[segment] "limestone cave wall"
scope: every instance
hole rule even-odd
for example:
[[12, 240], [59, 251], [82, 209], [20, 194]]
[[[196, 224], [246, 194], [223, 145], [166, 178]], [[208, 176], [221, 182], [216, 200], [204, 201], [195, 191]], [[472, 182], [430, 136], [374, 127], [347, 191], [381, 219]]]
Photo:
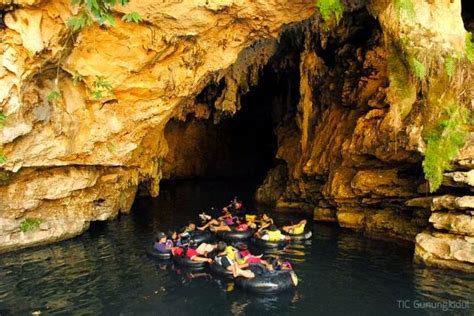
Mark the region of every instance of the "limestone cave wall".
[[[158, 195], [163, 162], [169, 149], [164, 130], [171, 119], [183, 119], [190, 113], [205, 115], [208, 110], [194, 101], [208, 85], [223, 80], [227, 86], [214, 107], [222, 111], [236, 108], [237, 82], [251, 82], [257, 75], [259, 67], [271, 57], [283, 28], [309, 18], [315, 11], [314, 4], [304, 1], [245, 1], [217, 0], [156, 2], [152, 1], [131, 1], [127, 6], [114, 8], [116, 27], [92, 25], [73, 33], [66, 25], [68, 19], [79, 11], [68, 0], [30, 1], [0, 1], [3, 25], [0, 29], [0, 109], [3, 118], [0, 139], [2, 153], [0, 197], [0, 252], [54, 241], [80, 234], [91, 221], [114, 218], [120, 212], [128, 212], [139, 183], [146, 183], [151, 194]], [[122, 22], [121, 17], [128, 12], [138, 12], [145, 21], [139, 24]], [[21, 227], [33, 221], [42, 224], [34, 230], [26, 231]], [[98, 96], [97, 86], [105, 81], [111, 88]]]
[[[386, 30], [394, 26], [384, 24], [388, 20], [374, 19], [366, 10], [357, 10], [326, 39], [319, 31], [311, 33], [299, 58], [299, 98], [293, 114], [275, 128], [278, 139], [277, 158], [284, 162], [268, 173], [267, 178], [255, 195], [261, 202], [274, 203], [279, 209], [296, 208], [313, 212], [315, 221], [336, 222], [341, 226], [357, 230], [371, 237], [394, 240], [405, 243], [415, 243], [415, 260], [440, 267], [447, 267], [473, 272], [473, 237], [472, 155], [473, 133], [455, 160], [450, 171], [445, 173], [441, 188], [431, 194], [423, 172], [422, 163], [425, 146], [423, 135], [425, 109], [419, 103], [404, 118], [399, 129], [392, 115], [394, 105], [391, 101], [388, 62], [391, 55]], [[453, 3], [450, 11], [460, 10], [459, 3]], [[468, 98], [472, 112], [472, 90]], [[283, 98], [277, 97], [274, 102], [278, 104]]]

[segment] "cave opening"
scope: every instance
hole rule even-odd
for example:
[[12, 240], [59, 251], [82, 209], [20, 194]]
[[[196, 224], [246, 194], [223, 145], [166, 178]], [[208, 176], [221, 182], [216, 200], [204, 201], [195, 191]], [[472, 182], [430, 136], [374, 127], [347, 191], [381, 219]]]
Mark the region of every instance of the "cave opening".
[[[364, 9], [354, 11], [353, 16], [344, 21], [344, 34], [323, 35], [311, 30], [312, 21], [294, 28], [289, 28], [283, 32], [273, 55], [264, 66], [259, 66], [257, 85], [251, 86], [249, 77], [243, 88], [239, 87], [240, 105], [235, 114], [216, 113], [215, 103], [228, 87], [224, 79], [212, 82], [195, 98], [195, 103], [204, 105], [208, 112], [207, 116], [194, 109], [179, 119], [170, 120], [165, 129], [165, 137], [169, 146], [169, 151], [163, 162], [162, 168], [163, 176], [161, 183], [165, 185], [171, 180], [208, 179], [230, 180], [235, 179], [252, 179], [254, 183], [253, 188], [258, 200], [266, 204], [273, 204], [281, 197], [290, 200], [298, 200], [297, 195], [284, 193], [288, 185], [292, 186], [289, 175], [302, 154], [298, 138], [302, 132], [302, 124], [305, 109], [300, 108], [302, 76], [307, 75], [311, 91], [311, 103], [314, 108], [309, 116], [307, 129], [309, 139], [314, 138], [315, 128], [321, 121], [324, 113], [331, 107], [342, 112], [364, 112], [370, 110], [367, 106], [356, 110], [357, 104], [356, 88], [359, 78], [367, 75], [368, 70], [364, 68], [362, 55], [379, 44], [381, 25]], [[301, 69], [304, 56], [310, 52], [316, 53], [320, 72], [314, 71], [310, 74], [303, 74]], [[285, 138], [291, 138], [292, 146], [291, 153], [283, 153], [284, 157], [279, 157], [278, 148], [288, 148]], [[324, 180], [316, 177], [315, 196], [321, 197], [319, 182]], [[325, 144], [320, 144], [322, 151], [329, 150]], [[256, 191], [262, 187], [262, 194]]]
[[[281, 74], [274, 67], [267, 65], [261, 70], [258, 85], [241, 95], [240, 108], [234, 115], [222, 114], [216, 123], [212, 116], [205, 119], [199, 119], [193, 114], [188, 114], [185, 121], [174, 119], [169, 122], [165, 129], [165, 136], [169, 145], [169, 152], [164, 160], [162, 184], [175, 180], [245, 180], [251, 182], [253, 192], [262, 184], [269, 170], [282, 162], [276, 158], [277, 150], [277, 137], [274, 129], [289, 117], [294, 117], [295, 105], [299, 96], [297, 92], [299, 76], [297, 68], [292, 71]], [[208, 86], [198, 97], [198, 101], [213, 102], [217, 93], [221, 93], [222, 85], [217, 84]]]
[[462, 10], [461, 13], [465, 28], [467, 31], [472, 32], [474, 31], [474, 4], [472, 1], [466, 0], [462, 0], [461, 2], [461, 6]]

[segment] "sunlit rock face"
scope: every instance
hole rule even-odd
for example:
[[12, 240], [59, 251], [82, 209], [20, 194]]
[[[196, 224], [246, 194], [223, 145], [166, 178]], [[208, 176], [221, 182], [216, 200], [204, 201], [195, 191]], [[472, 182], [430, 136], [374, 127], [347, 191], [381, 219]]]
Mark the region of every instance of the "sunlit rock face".
[[[117, 26], [112, 28], [93, 25], [73, 35], [64, 24], [77, 11], [68, 0], [48, 1], [0, 1], [4, 25], [0, 30], [0, 110], [7, 116], [5, 125], [0, 132], [0, 142], [7, 160], [1, 164], [2, 182], [0, 189], [0, 252], [71, 237], [84, 231], [91, 221], [108, 219], [130, 209], [138, 183], [148, 182], [150, 193], [157, 196], [162, 162], [169, 148], [163, 133], [169, 119], [185, 117], [188, 112], [198, 112], [194, 98], [210, 83], [218, 78], [227, 81], [227, 88], [216, 108], [236, 111], [236, 80], [241, 80], [251, 64], [265, 63], [270, 56], [280, 33], [286, 25], [303, 21], [315, 12], [314, 4], [307, 1], [231, 1], [227, 0], [158, 2], [154, 1], [132, 1], [125, 7], [116, 7]], [[94, 83], [101, 77], [113, 88], [113, 94], [105, 93], [98, 101], [94, 97]], [[120, 22], [121, 14], [136, 10], [145, 21], [139, 24]], [[39, 228], [23, 232], [22, 225], [29, 219], [39, 219], [42, 223]], [[47, 100], [52, 91], [60, 91], [60, 98]]]
[[[125, 7], [116, 7], [117, 26], [113, 28], [91, 26], [71, 35], [64, 22], [78, 10], [67, 1], [0, 1], [7, 9], [1, 31], [0, 109], [7, 117], [0, 139], [6, 158], [0, 180], [0, 252], [68, 238], [86, 230], [90, 221], [108, 219], [129, 210], [139, 183], [146, 183], [151, 196], [159, 194], [159, 179], [186, 178], [228, 172], [230, 152], [214, 152], [227, 141], [220, 136], [228, 132], [222, 122], [241, 110], [243, 94], [261, 85], [266, 73], [274, 76], [275, 86], [267, 89], [272, 105], [273, 130], [277, 140], [276, 164], [256, 194], [258, 200], [283, 208], [300, 208], [314, 213], [315, 220], [335, 222], [373, 237], [415, 244], [415, 260], [433, 265], [471, 271], [474, 264], [473, 243], [472, 170], [474, 166], [473, 135], [454, 161], [454, 169], [446, 173], [439, 193], [429, 194], [421, 165], [426, 145], [422, 135], [431, 112], [417, 96], [416, 88], [407, 89], [407, 101], [398, 102], [399, 92], [391, 86], [387, 69], [388, 60], [396, 54], [395, 44], [407, 41], [422, 49], [435, 52], [462, 51], [465, 37], [460, 1], [436, 1], [413, 0], [414, 20], [400, 15], [392, 1], [344, 1], [347, 11], [338, 25], [324, 26], [313, 1], [246, 1], [217, 0], [156, 2], [152, 1], [133, 1]], [[114, 89], [97, 100], [93, 91], [98, 78], [104, 78]], [[145, 21], [140, 24], [120, 22], [121, 13], [138, 11]], [[42, 220], [34, 231], [24, 231], [24, 222], [30, 218]], [[48, 95], [57, 89], [62, 94], [58, 99], [48, 101]]]
[[[390, 44], [403, 38], [421, 47], [431, 47], [433, 51], [456, 50], [464, 45], [464, 29], [459, 1], [453, 1], [449, 4], [439, 1], [413, 1], [417, 21], [400, 23], [394, 5], [389, 1], [379, 1], [368, 8], [377, 16], [377, 23], [369, 16], [354, 11], [350, 19], [344, 19], [329, 37], [312, 38], [310, 48], [303, 48], [299, 57], [299, 98], [294, 115], [275, 129], [279, 142], [276, 157], [286, 162], [285, 168], [278, 167], [270, 171], [256, 197], [265, 202], [271, 201], [281, 208], [298, 208], [313, 212], [316, 221], [337, 222], [340, 226], [354, 229], [372, 237], [416, 244], [415, 259], [426, 264], [469, 271], [473, 269], [473, 224], [472, 183], [473, 135], [471, 135], [453, 163], [453, 171], [446, 172], [441, 189], [430, 195], [423, 173], [421, 164], [425, 147], [423, 136], [428, 109], [418, 101], [412, 105], [403, 120], [397, 119], [396, 93], [391, 91], [387, 68], [388, 59], [393, 55]], [[285, 190], [273, 199], [270, 193], [281, 187], [281, 179], [286, 179]], [[464, 75], [470, 77], [469, 69]], [[361, 28], [370, 31], [360, 32]], [[332, 51], [325, 50], [328, 45]], [[466, 84], [468, 94], [470, 85]]]

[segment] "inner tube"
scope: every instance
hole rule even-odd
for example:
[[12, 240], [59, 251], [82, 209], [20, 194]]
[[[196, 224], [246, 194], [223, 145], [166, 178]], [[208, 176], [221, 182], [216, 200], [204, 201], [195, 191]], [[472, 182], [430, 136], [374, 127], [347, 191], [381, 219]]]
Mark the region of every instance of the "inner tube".
[[274, 294], [289, 290], [296, 287], [295, 286], [292, 279], [292, 275], [295, 272], [291, 270], [286, 270], [284, 271], [277, 271], [267, 272], [260, 275], [256, 275], [255, 278], [248, 279], [241, 277], [235, 278], [235, 284], [243, 289], [254, 293], [263, 294]]
[[221, 239], [225, 241], [230, 242], [243, 241], [248, 239], [251, 238], [255, 231], [254, 229], [248, 229], [244, 231], [233, 231], [235, 230], [230, 231], [222, 232], [217, 233], [217, 236]]
[[260, 238], [253, 237], [251, 240], [252, 243], [256, 246], [262, 248], [282, 248], [286, 246], [287, 242], [286, 240], [274, 241], [270, 241], [264, 240]]
[[159, 252], [152, 246], [150, 246], [146, 248], [146, 253], [151, 257], [156, 258], [162, 260], [166, 260], [171, 259], [171, 252], [161, 253], [163, 252]]
[[211, 272], [212, 273], [216, 275], [228, 278], [233, 278], [233, 275], [231, 271], [225, 269], [225, 268], [218, 264], [214, 262], [208, 266]]
[[190, 234], [190, 242], [191, 242], [195, 244], [199, 244], [211, 241], [213, 236], [212, 235], [209, 231], [205, 231], [201, 232], [199, 231], [195, 231]]
[[310, 239], [312, 236], [312, 231], [310, 230], [306, 231], [305, 231], [301, 234], [295, 234], [297, 235], [290, 234], [286, 234], [286, 236], [291, 237], [289, 238], [293, 241], [302, 241]]
[[173, 261], [177, 264], [182, 267], [189, 268], [195, 270], [201, 270], [206, 268], [207, 262], [197, 262], [192, 260], [186, 256], [173, 256]]

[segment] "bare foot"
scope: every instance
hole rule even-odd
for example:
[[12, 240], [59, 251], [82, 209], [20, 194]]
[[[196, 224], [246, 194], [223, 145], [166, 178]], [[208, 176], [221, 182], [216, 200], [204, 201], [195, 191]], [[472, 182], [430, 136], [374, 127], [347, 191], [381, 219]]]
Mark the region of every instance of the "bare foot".
[[292, 272], [291, 270], [290, 274], [292, 281], [295, 287], [298, 285], [298, 278], [293, 270]]

